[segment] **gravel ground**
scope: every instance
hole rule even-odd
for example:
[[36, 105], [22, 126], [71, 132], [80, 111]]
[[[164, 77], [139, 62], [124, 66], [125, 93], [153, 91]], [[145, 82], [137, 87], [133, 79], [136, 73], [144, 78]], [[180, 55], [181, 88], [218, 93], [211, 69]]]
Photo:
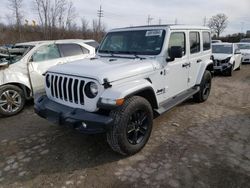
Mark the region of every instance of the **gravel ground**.
[[202, 104], [196, 104], [190, 100], [154, 120], [154, 128], [149, 142], [141, 152], [133, 156], [125, 158], [112, 152], [106, 143], [105, 135], [86, 136], [65, 128], [53, 125], [34, 114], [31, 103], [22, 113], [14, 117], [0, 119], [0, 187], [59, 187], [63, 188], [72, 187], [165, 187], [175, 188], [182, 187], [192, 188], [248, 188], [250, 183], [250, 65], [244, 65], [241, 70], [234, 72], [233, 77], [224, 77], [218, 76], [214, 78], [212, 91], [209, 100]]

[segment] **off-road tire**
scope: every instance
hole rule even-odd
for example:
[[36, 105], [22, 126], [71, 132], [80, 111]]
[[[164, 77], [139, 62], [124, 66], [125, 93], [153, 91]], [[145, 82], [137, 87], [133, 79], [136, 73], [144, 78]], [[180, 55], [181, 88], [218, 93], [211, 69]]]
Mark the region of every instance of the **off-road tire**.
[[[153, 113], [152, 108], [150, 104], [145, 98], [137, 96], [133, 96], [133, 97], [126, 99], [123, 105], [112, 111], [111, 111], [110, 115], [113, 119], [114, 120], [113, 125], [107, 132], [107, 140], [111, 148], [116, 152], [123, 155], [132, 155], [138, 152], [144, 147], [148, 140], [150, 136], [152, 130], [153, 120]], [[140, 143], [134, 145], [129, 142], [128, 132], [128, 124], [132, 122], [132, 117], [137, 111], [141, 111], [145, 114], [147, 118], [146, 121], [147, 129], [145, 135], [141, 141]]]
[[212, 76], [210, 71], [206, 70], [204, 74], [200, 85], [200, 89], [199, 92], [194, 95], [193, 96], [194, 101], [199, 103], [204, 102], [208, 99], [211, 89], [212, 83]]
[[[20, 88], [16, 86], [12, 85], [5, 85], [0, 87], [0, 115], [7, 117], [15, 115], [22, 111], [24, 107], [26, 101], [23, 90]], [[1, 99], [2, 94], [7, 91], [16, 92], [17, 92], [19, 96], [18, 97], [19, 101], [17, 102], [20, 103], [20, 104], [16, 110], [11, 112], [7, 112], [1, 108], [5, 108], [7, 106], [5, 105], [6, 106], [1, 106], [3, 103], [2, 99], [4, 100], [5, 97], [3, 96]]]

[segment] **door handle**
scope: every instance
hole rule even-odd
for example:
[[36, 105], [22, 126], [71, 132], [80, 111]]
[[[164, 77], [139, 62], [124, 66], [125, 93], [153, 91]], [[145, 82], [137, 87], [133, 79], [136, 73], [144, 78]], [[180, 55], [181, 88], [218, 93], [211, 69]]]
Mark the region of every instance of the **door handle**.
[[184, 67], [188, 67], [189, 66], [190, 68], [191, 64], [192, 63], [186, 63], [182, 64], [183, 69]]
[[198, 59], [197, 62], [198, 63], [202, 62], [202, 59]]

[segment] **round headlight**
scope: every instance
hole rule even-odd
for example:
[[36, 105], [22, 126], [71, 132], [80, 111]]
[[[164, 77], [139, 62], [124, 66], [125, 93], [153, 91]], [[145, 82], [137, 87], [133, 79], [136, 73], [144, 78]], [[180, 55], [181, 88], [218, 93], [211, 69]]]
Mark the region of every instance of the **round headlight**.
[[50, 75], [48, 73], [46, 76], [46, 85], [48, 89], [50, 86]]
[[85, 89], [85, 93], [88, 98], [95, 98], [97, 96], [98, 92], [98, 85], [94, 82], [90, 82], [86, 84]]

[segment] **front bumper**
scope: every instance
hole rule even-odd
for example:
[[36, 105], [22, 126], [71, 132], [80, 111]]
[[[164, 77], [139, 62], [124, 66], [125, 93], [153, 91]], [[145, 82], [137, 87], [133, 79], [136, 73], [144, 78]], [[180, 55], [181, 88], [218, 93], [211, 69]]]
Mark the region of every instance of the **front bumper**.
[[242, 62], [245, 63], [250, 63], [250, 55], [244, 55], [242, 59]]
[[111, 117], [103, 115], [96, 113], [91, 113], [81, 109], [77, 109], [66, 106], [55, 102], [51, 100], [45, 95], [43, 95], [36, 99], [34, 109], [37, 114], [42, 117], [54, 123], [71, 127], [81, 132], [91, 134], [106, 132], [107, 129], [109, 129], [113, 122], [113, 120]]
[[214, 65], [214, 71], [217, 72], [223, 72], [228, 70], [232, 68], [232, 64], [228, 63], [223, 63], [225, 64], [218, 65]]

